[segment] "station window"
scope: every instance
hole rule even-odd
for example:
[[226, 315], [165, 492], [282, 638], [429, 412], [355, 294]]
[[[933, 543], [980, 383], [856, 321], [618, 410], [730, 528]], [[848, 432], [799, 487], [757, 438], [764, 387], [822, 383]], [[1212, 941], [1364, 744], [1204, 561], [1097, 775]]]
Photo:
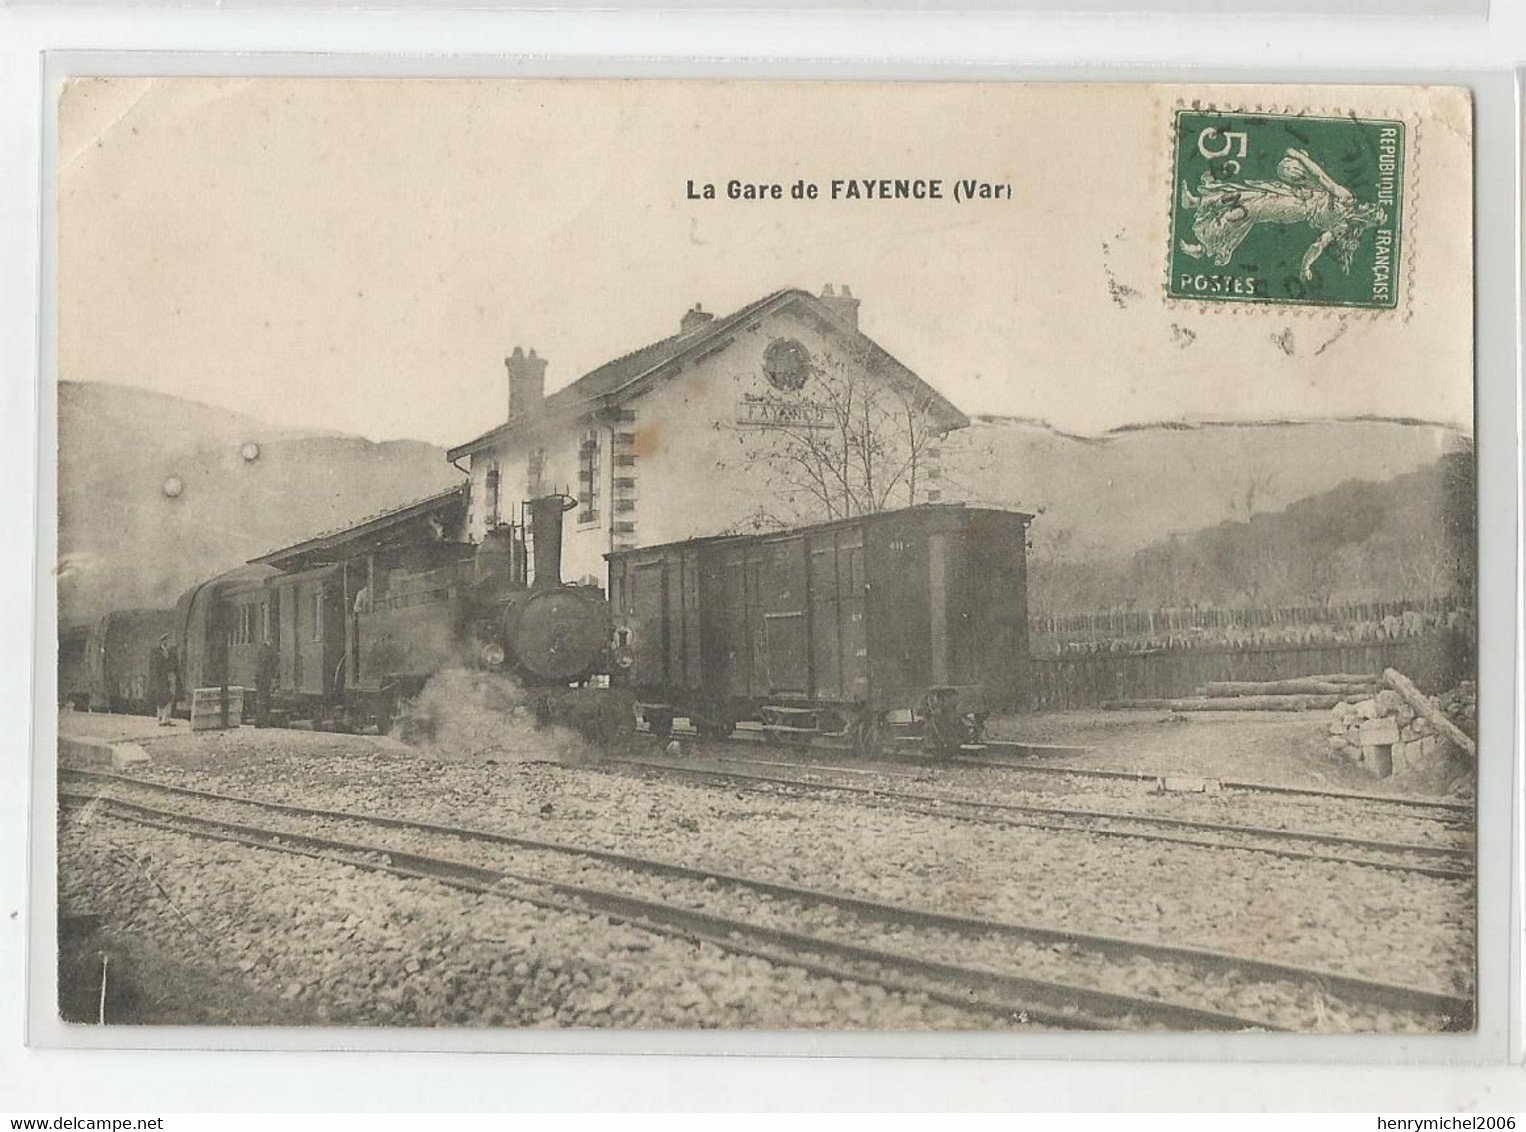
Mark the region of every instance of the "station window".
[[323, 640], [323, 592], [321, 587], [312, 593], [312, 630], [311, 639], [316, 642]]
[[579, 472], [578, 499], [579, 503], [578, 524], [596, 523], [599, 519], [599, 504], [598, 491], [600, 472], [600, 450], [598, 430], [588, 430], [583, 435], [579, 449]]

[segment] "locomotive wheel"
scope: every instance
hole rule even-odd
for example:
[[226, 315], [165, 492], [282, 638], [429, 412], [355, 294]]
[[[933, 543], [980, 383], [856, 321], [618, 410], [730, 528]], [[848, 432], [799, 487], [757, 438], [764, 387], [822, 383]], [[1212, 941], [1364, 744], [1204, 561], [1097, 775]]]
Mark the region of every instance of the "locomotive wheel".
[[987, 715], [983, 713], [972, 713], [969, 717], [969, 727], [966, 742], [977, 745], [984, 745], [986, 737], [986, 725]]
[[652, 735], [659, 738], [666, 739], [671, 737], [675, 718], [672, 710], [665, 708], [651, 710], [647, 715], [647, 722]]
[[712, 741], [719, 741], [728, 738], [735, 730], [735, 721], [728, 716], [719, 713], [694, 719], [694, 723], [698, 734], [701, 739]]
[[601, 698], [601, 708], [593, 724], [594, 733], [587, 737], [598, 746], [613, 747], [623, 743], [634, 735], [636, 722], [634, 708], [629, 698], [618, 695], [606, 695]]
[[881, 742], [881, 729], [879, 717], [875, 713], [866, 711], [855, 719], [850, 729], [854, 749], [857, 754], [867, 756], [874, 754]]

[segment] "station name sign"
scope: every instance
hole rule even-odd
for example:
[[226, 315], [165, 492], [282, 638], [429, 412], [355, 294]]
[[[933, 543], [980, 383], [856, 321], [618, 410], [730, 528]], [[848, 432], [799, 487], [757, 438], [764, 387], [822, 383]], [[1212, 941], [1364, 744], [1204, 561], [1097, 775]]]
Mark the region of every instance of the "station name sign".
[[745, 398], [738, 403], [737, 424], [750, 427], [767, 428], [798, 427], [809, 428], [830, 428], [830, 419], [825, 406], [809, 401], [788, 401]]

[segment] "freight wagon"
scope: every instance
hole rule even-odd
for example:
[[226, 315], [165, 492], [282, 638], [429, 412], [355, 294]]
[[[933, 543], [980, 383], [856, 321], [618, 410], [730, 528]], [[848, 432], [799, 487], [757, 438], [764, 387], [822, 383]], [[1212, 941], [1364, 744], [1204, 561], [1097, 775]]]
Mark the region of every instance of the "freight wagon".
[[714, 537], [608, 554], [617, 639], [630, 652], [629, 684], [653, 733], [667, 735], [675, 717], [688, 717], [704, 737], [726, 736], [743, 720], [755, 720], [777, 736], [832, 735], [872, 747], [892, 725], [912, 731], [936, 748], [980, 741], [987, 713], [1023, 706], [1027, 655], [1026, 534], [1032, 516], [1018, 512], [934, 504], [850, 518], [777, 533]]

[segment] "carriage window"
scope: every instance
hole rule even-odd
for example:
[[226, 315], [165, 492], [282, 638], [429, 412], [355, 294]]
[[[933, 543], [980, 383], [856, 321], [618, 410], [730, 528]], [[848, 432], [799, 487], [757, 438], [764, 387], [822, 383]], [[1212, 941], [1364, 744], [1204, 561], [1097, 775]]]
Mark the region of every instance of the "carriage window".
[[312, 634], [311, 638], [314, 642], [323, 640], [323, 593], [321, 588], [313, 592], [312, 599]]
[[232, 638], [232, 643], [236, 645], [243, 645], [251, 643], [254, 639], [256, 607], [251, 604], [244, 604], [236, 607], [236, 615], [233, 627]]

